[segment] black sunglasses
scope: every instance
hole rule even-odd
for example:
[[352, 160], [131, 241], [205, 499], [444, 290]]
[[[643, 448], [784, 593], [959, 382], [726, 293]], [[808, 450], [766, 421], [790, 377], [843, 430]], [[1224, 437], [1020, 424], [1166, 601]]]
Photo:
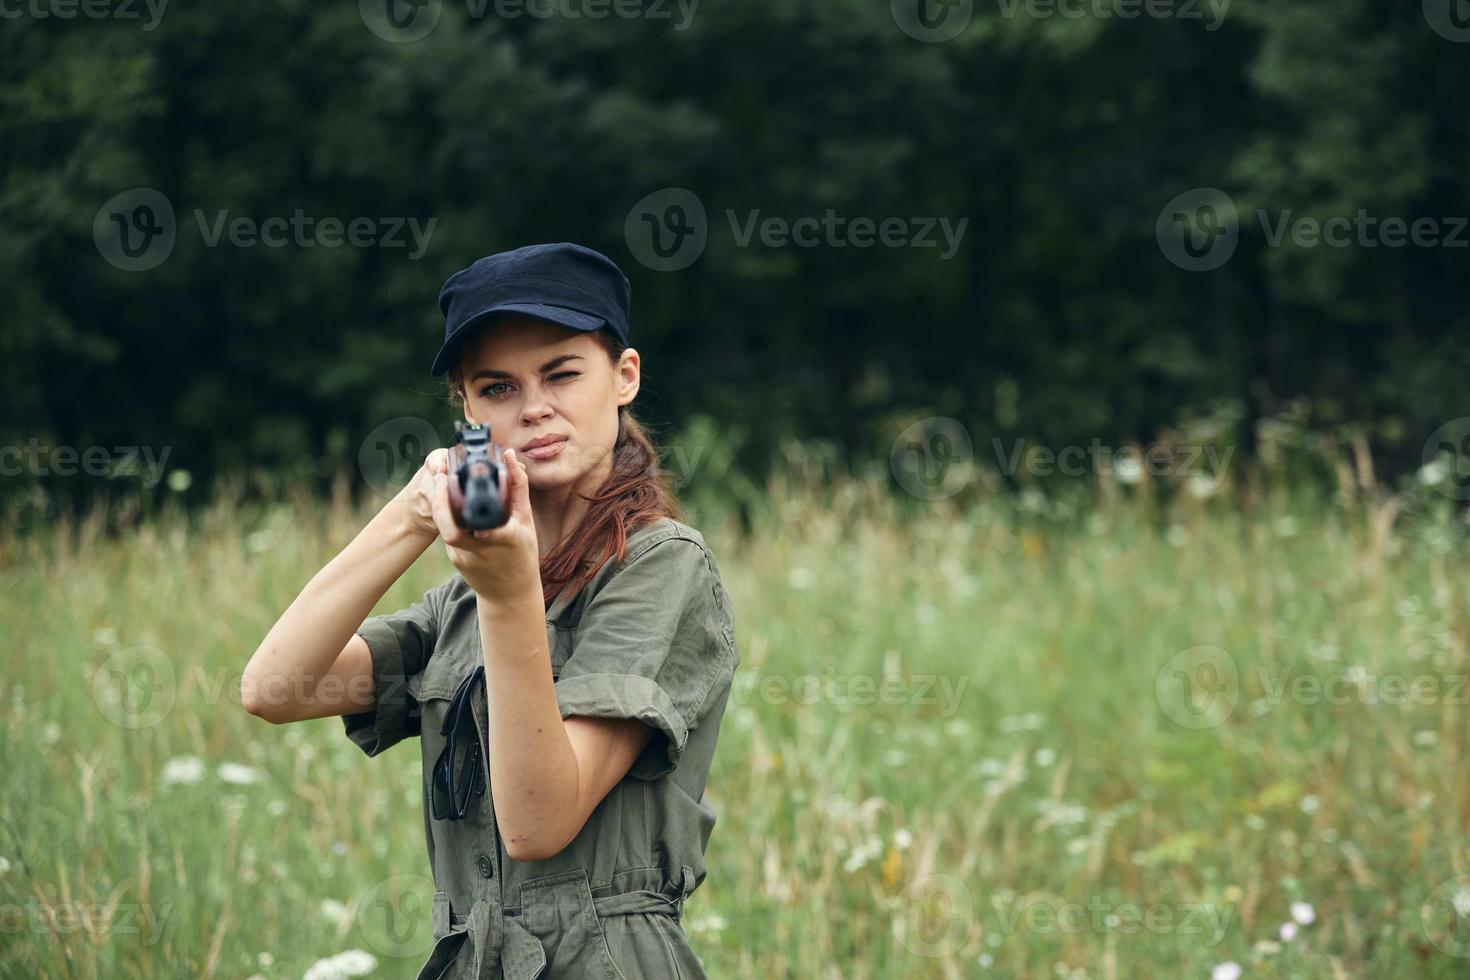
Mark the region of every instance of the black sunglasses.
[[433, 818], [441, 820], [459, 820], [464, 818], [469, 809], [472, 798], [485, 792], [485, 765], [481, 755], [478, 735], [474, 730], [473, 712], [470, 708], [472, 687], [484, 673], [484, 665], [480, 663], [458, 688], [447, 710], [440, 734], [446, 737], [446, 744], [433, 766], [431, 774], [431, 805]]

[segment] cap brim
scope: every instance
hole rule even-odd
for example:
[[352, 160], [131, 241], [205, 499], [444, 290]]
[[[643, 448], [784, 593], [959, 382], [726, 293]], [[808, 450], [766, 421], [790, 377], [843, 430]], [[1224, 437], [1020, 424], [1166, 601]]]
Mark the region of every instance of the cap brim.
[[501, 304], [479, 312], [465, 320], [451, 336], [447, 338], [433, 362], [432, 376], [440, 376], [447, 373], [458, 348], [470, 329], [490, 317], [505, 314], [518, 314], [539, 319], [580, 332], [590, 332], [608, 325], [602, 318], [566, 308], [541, 304]]

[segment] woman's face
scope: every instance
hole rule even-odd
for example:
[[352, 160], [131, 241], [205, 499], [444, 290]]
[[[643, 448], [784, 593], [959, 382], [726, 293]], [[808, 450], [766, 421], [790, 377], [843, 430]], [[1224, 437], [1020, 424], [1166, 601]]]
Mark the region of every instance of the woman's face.
[[[573, 484], [585, 492], [598, 485], [608, 470], [618, 431], [618, 407], [634, 400], [640, 381], [639, 354], [627, 347], [615, 365], [595, 336], [526, 317], [506, 316], [497, 319], [468, 342], [460, 357], [466, 421], [490, 425], [492, 440], [515, 451], [526, 466], [531, 490], [539, 492]], [[529, 442], [553, 436], [557, 442], [544, 448], [528, 447]]]

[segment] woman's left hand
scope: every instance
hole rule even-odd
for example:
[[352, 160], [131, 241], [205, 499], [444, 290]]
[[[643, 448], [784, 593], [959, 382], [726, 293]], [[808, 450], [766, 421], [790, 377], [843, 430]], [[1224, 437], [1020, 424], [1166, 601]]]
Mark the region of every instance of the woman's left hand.
[[506, 524], [490, 530], [470, 531], [459, 527], [453, 517], [449, 501], [447, 480], [453, 476], [436, 473], [433, 494], [433, 516], [453, 565], [478, 596], [491, 600], [532, 591], [539, 596], [541, 589], [538, 540], [530, 506], [527, 470], [513, 449], [505, 449], [505, 459], [509, 488], [510, 512]]

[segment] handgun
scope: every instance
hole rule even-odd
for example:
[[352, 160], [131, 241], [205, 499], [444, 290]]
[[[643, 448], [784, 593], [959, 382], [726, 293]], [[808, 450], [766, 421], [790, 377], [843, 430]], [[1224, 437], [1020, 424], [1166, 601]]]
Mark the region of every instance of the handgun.
[[497, 528], [505, 524], [509, 516], [509, 499], [508, 476], [502, 447], [491, 439], [490, 427], [480, 424], [468, 424], [456, 421], [456, 443], [450, 447], [448, 492], [451, 511], [458, 526], [471, 531]]

